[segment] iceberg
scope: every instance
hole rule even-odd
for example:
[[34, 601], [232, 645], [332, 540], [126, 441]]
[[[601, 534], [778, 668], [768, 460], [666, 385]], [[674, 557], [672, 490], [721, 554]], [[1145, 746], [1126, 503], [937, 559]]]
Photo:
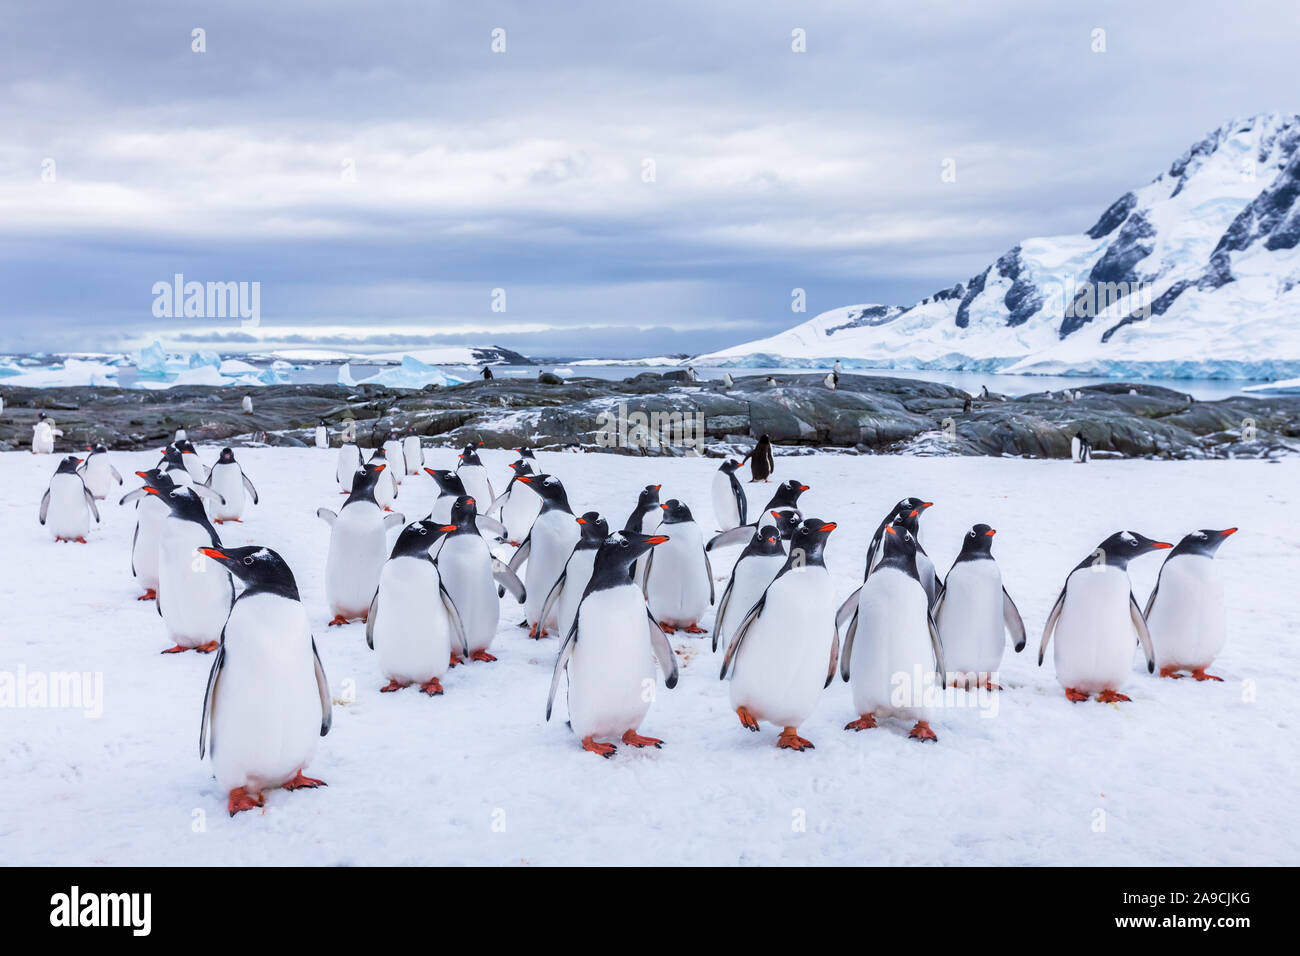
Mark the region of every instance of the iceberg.
[[167, 377], [167, 356], [160, 342], [155, 340], [152, 344], [136, 352], [134, 356], [134, 363], [137, 369], [138, 377], [143, 378], [163, 379]]
[[345, 365], [340, 371], [340, 384], [370, 384], [396, 388], [418, 389], [429, 385], [446, 386], [450, 384], [459, 384], [465, 380], [450, 376], [437, 367], [425, 363], [409, 355], [403, 355], [400, 365], [394, 368], [385, 369], [359, 383], [342, 382], [343, 369], [348, 369], [350, 378], [350, 366]]

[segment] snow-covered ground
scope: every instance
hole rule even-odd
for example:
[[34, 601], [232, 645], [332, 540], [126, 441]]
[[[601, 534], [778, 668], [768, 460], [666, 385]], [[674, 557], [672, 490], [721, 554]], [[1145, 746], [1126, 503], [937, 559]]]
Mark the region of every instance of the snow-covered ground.
[[[771, 727], [750, 735], [732, 713], [707, 638], [676, 637], [682, 676], [675, 691], [661, 690], [641, 731], [667, 740], [663, 750], [621, 750], [609, 761], [584, 752], [565, 725], [562, 692], [551, 724], [542, 719], [557, 641], [531, 642], [516, 625], [522, 612], [507, 598], [493, 663], [459, 667], [444, 678], [445, 696], [432, 699], [411, 691], [388, 695], [360, 624], [329, 629], [322, 587], [329, 530], [313, 511], [338, 505], [333, 450], [239, 449], [238, 455], [263, 498], [241, 524], [222, 528], [227, 545], [264, 544], [282, 552], [297, 575], [335, 698], [334, 725], [309, 770], [329, 782], [327, 790], [270, 793], [264, 810], [227, 817], [224, 796], [197, 752], [200, 708], [211, 656], [158, 654], [168, 643], [152, 604], [136, 602], [128, 555], [134, 514], [109, 502], [88, 545], [53, 544], [36, 522], [37, 507], [57, 458], [0, 454], [3, 606], [0, 671], [102, 673], [102, 717], [71, 709], [0, 709], [0, 864], [740, 864], [1300, 864], [1300, 835], [1294, 826], [1300, 657], [1294, 599], [1300, 562], [1300, 464], [1248, 462], [1051, 461], [838, 456], [780, 457], [775, 477], [808, 482], [804, 513], [838, 522], [827, 557], [840, 596], [858, 583], [867, 535], [894, 500], [912, 493], [937, 502], [924, 519], [927, 548], [945, 571], [968, 525], [983, 520], [999, 530], [994, 551], [1030, 630], [1029, 648], [1004, 660], [996, 711], [952, 707], [937, 718], [938, 745], [919, 745], [892, 721], [864, 734], [840, 729], [854, 716], [847, 686], [836, 679], [801, 732], [817, 744], [811, 753], [778, 751]], [[1214, 669], [1224, 684], [1153, 679], [1135, 665], [1127, 704], [1068, 703], [1050, 664], [1033, 666], [1038, 636], [1064, 575], [1109, 532], [1126, 527], [1173, 541], [1191, 528], [1241, 526], [1219, 554], [1231, 618], [1228, 645]], [[565, 481], [575, 510], [599, 509], [620, 527], [640, 487], [654, 480], [710, 521], [709, 486], [717, 461], [552, 454], [538, 458]], [[405, 483], [397, 503], [408, 516], [423, 515], [433, 494], [421, 477]], [[1161, 562], [1154, 554], [1132, 566], [1136, 594], [1144, 602]], [[155, 463], [155, 454], [114, 454], [123, 474]], [[502, 480], [510, 453], [485, 450], [484, 460]], [[454, 451], [435, 450], [432, 465], [452, 466]], [[745, 485], [756, 499], [773, 486]]]

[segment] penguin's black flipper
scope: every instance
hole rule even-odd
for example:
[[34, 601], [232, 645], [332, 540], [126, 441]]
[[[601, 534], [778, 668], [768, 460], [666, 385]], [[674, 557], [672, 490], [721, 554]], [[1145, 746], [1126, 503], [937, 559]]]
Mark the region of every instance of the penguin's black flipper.
[[733, 567], [733, 572], [724, 591], [715, 616], [712, 638], [712, 649], [715, 654], [718, 647], [719, 636], [735, 582], [735, 571]]
[[710, 591], [709, 602], [710, 606], [714, 605], [716, 596], [715, 585], [710, 560], [706, 549], [703, 553], [707, 576], [709, 581]]
[[643, 596], [648, 597], [648, 589], [651, 569], [655, 552], [653, 547], [645, 557], [645, 561], [641, 588]]
[[747, 613], [734, 633], [724, 658], [719, 676], [720, 680], [726, 679], [732, 669], [737, 654], [749, 629], [761, 614], [766, 602], [767, 592], [765, 591], [763, 595]]
[[1158, 574], [1156, 583], [1147, 601], [1142, 613], [1144, 618], [1148, 618], [1154, 605], [1160, 584], [1160, 578], [1163, 572], [1163, 564]]
[[[257, 492], [253, 484], [249, 479], [246, 474], [243, 473], [241, 468], [241, 476], [242, 482], [246, 490], [250, 494], [255, 505], [259, 503]], [[209, 475], [209, 483], [211, 479], [211, 472]]]
[[665, 686], [669, 689], [674, 689], [678, 682], [678, 670], [675, 654], [664, 630], [647, 607], [647, 616], [650, 622], [650, 637], [653, 652], [659, 663], [665, 679]]
[[43, 525], [46, 523], [50, 498], [50, 491], [47, 489], [42, 499], [40, 508], [39, 519], [40, 524]]
[[366, 628], [365, 632], [367, 645], [369, 649], [374, 650], [373, 638], [375, 623], [377, 616], [379, 590], [377, 589], [368, 610], [366, 617]]
[[134, 554], [139, 532], [139, 522], [137, 521], [133, 534], [131, 549], [131, 567], [132, 575], [136, 577], [136, 571], [134, 563]]
[[323, 520], [332, 527], [338, 515], [332, 510], [322, 507], [317, 509], [317, 517]]
[[205, 755], [207, 749], [212, 749], [215, 744], [214, 740], [209, 739], [209, 735], [215, 702], [215, 693], [218, 680], [224, 665], [225, 656], [224, 633], [223, 628], [222, 639], [211, 668], [205, 692], [201, 722], [199, 745], [199, 752], [201, 760]]
[[503, 562], [494, 556], [492, 560], [493, 576], [500, 586], [498, 597], [502, 596], [501, 590], [503, 589], [510, 592], [517, 602], [523, 604], [526, 600], [526, 588], [516, 574]]
[[836, 618], [836, 625], [837, 629], [843, 626], [843, 625], [848, 618], [856, 613], [859, 598], [862, 588], [860, 586], [852, 592], [841, 605], [837, 611]]
[[850, 666], [852, 649], [859, 623], [859, 616], [855, 608], [847, 630], [840, 657], [841, 674], [843, 681], [848, 682], [850, 678]]
[[712, 538], [705, 546], [706, 552], [734, 543], [748, 542], [753, 535], [756, 526], [750, 524], [737, 527], [720, 533]]
[[567, 571], [568, 563], [572, 558], [572, 551], [570, 556], [565, 562], [560, 574], [547, 594], [538, 617], [539, 622], [549, 620], [549, 613], [551, 608], [560, 597], [567, 579]]
[[840, 642], [839, 633], [837, 628], [833, 628], [833, 639], [829, 661], [829, 666], [823, 688], [829, 687], [833, 679], [837, 668], [840, 650]]
[[439, 584], [440, 595], [445, 609], [451, 621], [452, 626], [462, 648], [464, 657], [468, 659], [470, 655], [467, 636], [461, 616], [450, 594], [440, 579]]
[[531, 549], [531, 528], [529, 533], [525, 538], [509, 561], [507, 566], [510, 571], [517, 573], [519, 568], [527, 559]]
[[1016, 605], [1004, 587], [1002, 591], [1003, 599], [1003, 614], [1004, 624], [1012, 637], [1014, 650], [1018, 653], [1025, 647], [1027, 638], [1025, 626]]
[[86, 501], [95, 520], [96, 524], [101, 524], [101, 519], [93, 495], [89, 489], [83, 489]]
[[743, 526], [748, 524], [747, 517], [747, 499], [742, 486], [736, 477], [734, 471], [729, 476], [731, 489], [735, 499], [739, 521], [739, 525]]
[[397, 512], [392, 512], [385, 515], [383, 519], [385, 530], [395, 527], [405, 525], [406, 521], [404, 514]]
[[142, 487], [133, 490], [125, 494], [119, 501], [119, 506], [124, 505], [129, 501], [136, 501], [146, 496], [147, 492]]
[[[327, 679], [313, 637], [311, 642], [314, 662], [314, 672], [322, 709], [322, 718], [320, 736], [327, 735], [332, 725], [332, 699]], [[222, 646], [224, 650], [224, 640]]]
[[479, 529], [480, 533], [485, 530], [503, 541], [506, 537], [507, 531], [504, 525], [500, 522], [485, 515], [478, 515], [475, 520], [476, 526]]
[[1046, 622], [1042, 636], [1038, 657], [1038, 666], [1042, 665], [1046, 649], [1062, 610], [1068, 585], [1067, 577], [1067, 585], [1062, 588], [1061, 592], [1053, 606]]
[[[575, 619], [566, 635], [558, 654], [548, 695], [546, 711], [546, 720], [549, 721], [551, 715], [554, 699], [561, 674], [566, 668], [577, 642], [577, 631], [579, 614], [575, 614]], [[579, 604], [579, 613], [582, 608]]]
[[1137, 633], [1138, 641], [1142, 648], [1148, 664], [1148, 672], [1153, 673], [1155, 669], [1155, 658], [1153, 646], [1145, 618], [1130, 590], [1129, 601], [1130, 616]]
[[109, 464], [110, 471], [112, 475], [116, 480], [119, 485], [123, 484], [123, 479], [120, 473], [113, 465]]
[[927, 611], [927, 621], [935, 663], [936, 674], [940, 682], [940, 688], [946, 684], [946, 670], [944, 662], [943, 651], [940, 636], [933, 615]]

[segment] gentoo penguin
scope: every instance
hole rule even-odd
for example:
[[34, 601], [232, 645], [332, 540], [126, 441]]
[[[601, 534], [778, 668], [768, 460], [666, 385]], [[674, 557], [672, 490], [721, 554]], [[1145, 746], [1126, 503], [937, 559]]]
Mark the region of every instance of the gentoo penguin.
[[1119, 531], [1107, 538], [1070, 573], [1048, 617], [1041, 640], [1038, 661], [1040, 667], [1053, 631], [1057, 637], [1054, 656], [1057, 678], [1071, 701], [1086, 701], [1093, 692], [1101, 702], [1129, 701], [1127, 696], [1117, 692], [1131, 672], [1135, 635], [1145, 654], [1149, 672], [1154, 670], [1154, 653], [1147, 624], [1133, 596], [1127, 566], [1132, 559], [1159, 549], [1172, 549], [1172, 544], [1153, 540], [1135, 532]]
[[41, 501], [39, 516], [39, 523], [46, 527], [54, 541], [73, 541], [84, 544], [88, 533], [90, 516], [94, 516], [96, 525], [100, 523], [100, 517], [92, 494], [85, 484], [77, 469], [82, 460], [70, 455], [60, 462]]
[[468, 653], [460, 615], [439, 574], [429, 549], [441, 530], [435, 522], [427, 519], [410, 524], [403, 529], [381, 571], [378, 586], [367, 615], [366, 630], [367, 645], [378, 652], [381, 672], [389, 680], [380, 692], [393, 692], [416, 683], [424, 694], [434, 696], [444, 694], [440, 680], [454, 657]]
[[[919, 576], [923, 582], [930, 581], [927, 589], [932, 601], [937, 591], [937, 575], [933, 569], [933, 564], [925, 553], [921, 541], [919, 522], [924, 511], [933, 506], [933, 502], [924, 501], [914, 496], [899, 501], [881, 522], [869, 543], [863, 579], [868, 577], [879, 559], [885, 531], [888, 525], [901, 525], [909, 531], [918, 554], [918, 564], [923, 567], [928, 566], [930, 574]], [[856, 603], [857, 597], [856, 593], [850, 596], [850, 601]]]
[[958, 687], [1000, 689], [994, 680], [1004, 652], [1007, 632], [1011, 636], [1016, 653], [1022, 651], [1027, 640], [1024, 623], [1013, 600], [1005, 589], [999, 568], [990, 551], [996, 530], [982, 523], [973, 526], [963, 539], [961, 550], [949, 571], [933, 607], [932, 613], [939, 633], [946, 667], [946, 682]]
[[50, 454], [54, 452], [55, 437], [62, 436], [63, 432], [55, 427], [53, 421], [42, 412], [38, 414], [38, 419], [33, 428], [32, 452], [36, 454]]
[[[136, 500], [136, 526], [133, 533], [131, 560], [132, 573], [143, 592], [137, 600], [155, 600], [158, 583], [158, 542], [163, 522], [171, 512], [159, 497], [148, 494], [142, 486], [126, 494], [119, 500], [119, 506]], [[136, 475], [144, 480], [146, 486], [155, 487], [166, 493], [177, 487], [170, 476], [158, 468], [147, 471], [137, 471]]]
[[163, 523], [158, 543], [158, 581], [156, 607], [174, 644], [162, 653], [179, 653], [191, 649], [204, 653], [216, 650], [234, 597], [233, 581], [229, 575], [216, 570], [206, 562], [196, 560], [196, 551], [203, 547], [222, 548], [219, 536], [207, 517], [202, 496], [192, 487], [175, 487], [168, 491], [152, 486], [145, 486], [146, 493], [157, 497], [169, 507], [170, 513]]
[[161, 452], [162, 457], [156, 467], [170, 477], [174, 483], [180, 486], [190, 486], [196, 483], [187, 467], [184, 456], [178, 447], [173, 444], [168, 444]]
[[1087, 463], [1091, 457], [1091, 446], [1089, 442], [1081, 432], [1076, 432], [1071, 441], [1071, 452], [1072, 458], [1075, 463]]
[[379, 507], [385, 511], [392, 511], [391, 505], [399, 493], [398, 482], [394, 474], [394, 469], [401, 469], [400, 457], [396, 466], [390, 461], [385, 447], [379, 447], [374, 450], [367, 464], [385, 466], [377, 476], [377, 480], [374, 488], [374, 498]]
[[735, 385], [734, 380], [730, 372], [723, 372], [723, 380], [724, 388], [729, 390]]
[[814, 748], [811, 742], [797, 734], [799, 726], [811, 715], [822, 692], [834, 675], [839, 653], [839, 638], [832, 608], [832, 584], [824, 562], [824, 543], [837, 525], [812, 518], [803, 520], [791, 538], [791, 551], [779, 572], [734, 630], [720, 670], [720, 679], [730, 678], [730, 701], [744, 727], [757, 733], [761, 719], [782, 728], [777, 746], [798, 751]]
[[553, 474], [523, 475], [517, 480], [531, 486], [542, 499], [542, 507], [528, 534], [509, 563], [510, 571], [516, 571], [525, 560], [527, 565], [524, 581], [526, 592], [525, 608], [530, 637], [543, 638], [556, 623], [556, 619], [543, 620], [541, 616], [542, 606], [563, 569], [564, 563], [580, 537], [580, 527], [575, 520], [562, 483]]
[[1221, 530], [1204, 529], [1187, 534], [1166, 558], [1145, 608], [1144, 613], [1154, 650], [1156, 664], [1162, 677], [1181, 677], [1180, 671], [1188, 670], [1196, 680], [1223, 680], [1205, 671], [1223, 648], [1226, 638], [1226, 616], [1223, 581], [1213, 559], [1220, 545], [1238, 529], [1230, 528]]
[[706, 546], [707, 552], [732, 544], [748, 543], [753, 533], [761, 522], [766, 522], [773, 512], [797, 512], [799, 497], [811, 487], [795, 479], [790, 479], [779, 484], [774, 494], [765, 507], [748, 524], [724, 531], [711, 539]]
[[759, 600], [787, 559], [780, 531], [772, 524], [768, 523], [755, 530], [750, 542], [738, 558], [718, 606], [712, 637], [712, 646], [715, 653], [720, 643], [725, 647], [729, 642], [741, 620], [751, 607]]
[[480, 460], [476, 450], [476, 443], [471, 443], [466, 445], [458, 457], [459, 461], [456, 471], [464, 485], [467, 494], [489, 504], [495, 496], [487, 470]]
[[526, 535], [541, 508], [541, 500], [529, 485], [516, 482], [519, 475], [535, 474], [529, 459], [521, 458], [511, 464], [512, 476], [503, 493], [491, 503], [490, 512], [499, 510], [500, 519], [506, 530], [506, 542], [516, 548]]
[[[549, 721], [561, 674], [567, 670], [569, 723], [584, 749], [611, 758], [617, 747], [596, 738], [617, 738], [631, 747], [661, 747], [663, 740], [636, 733], [654, 698], [653, 689], [655, 658], [664, 675], [666, 688], [675, 688], [679, 676], [672, 646], [647, 608], [644, 597], [631, 579], [631, 567], [636, 558], [647, 550], [668, 540], [662, 535], [647, 535], [625, 531], [610, 535], [596, 552], [592, 573], [557, 658], [547, 702], [547, 717]], [[645, 615], [649, 627], [639, 627], [634, 623]]]
[[228, 521], [240, 522], [246, 505], [246, 495], [251, 496], [253, 504], [257, 504], [259, 499], [255, 487], [242, 470], [241, 466], [235, 459], [232, 449], [227, 447], [222, 450], [217, 461], [210, 470], [207, 480], [203, 483], [221, 496], [225, 504], [213, 503], [213, 520], [218, 524]]
[[835, 372], [831, 371], [824, 378], [823, 383], [826, 388], [830, 390], [835, 390], [838, 383], [838, 377]]
[[327, 449], [329, 444], [327, 426], [325, 420], [321, 419], [316, 427], [314, 435], [314, 443], [316, 448], [321, 449]]
[[713, 575], [701, 532], [686, 504], [674, 498], [661, 505], [664, 515], [659, 528], [669, 536], [669, 541], [653, 549], [647, 557], [644, 591], [651, 614], [659, 621], [667, 633], [675, 629], [692, 634], [707, 633], [698, 623], [715, 599]]
[[341, 493], [348, 494], [352, 491], [352, 480], [362, 463], [359, 447], [354, 442], [343, 442], [340, 447], [336, 463], [336, 480], [340, 487]]
[[188, 441], [188, 434], [186, 429], [182, 427], [183, 428], [178, 428], [174, 434], [173, 443], [178, 444], [182, 442]]
[[515, 452], [522, 458], [534, 462], [536, 461], [534, 451], [528, 446], [524, 445], [511, 449]]
[[104, 500], [114, 487], [123, 485], [123, 478], [109, 460], [107, 447], [101, 443], [92, 447], [78, 470], [86, 486], [96, 500]]
[[402, 451], [407, 476], [423, 474], [424, 460], [423, 448], [420, 437], [412, 431], [402, 439]]
[[319, 508], [316, 515], [330, 525], [331, 533], [327, 559], [325, 588], [328, 605], [333, 616], [329, 626], [343, 625], [357, 618], [365, 619], [379, 582], [379, 577], [388, 555], [387, 529], [405, 524], [405, 516], [395, 512], [385, 515], [376, 501], [375, 488], [384, 478], [385, 464], [368, 463], [360, 467], [352, 483], [352, 491], [338, 513], [325, 508]]
[[723, 462], [713, 477], [712, 490], [712, 498], [714, 513], [718, 531], [726, 531], [739, 526], [747, 524], [747, 502], [744, 490], [736, 475], [741, 463], [733, 458]]
[[770, 438], [764, 433], [759, 439], [754, 449], [747, 454], [742, 461], [751, 461], [751, 483], [768, 481], [774, 470], [774, 461]]
[[180, 453], [182, 462], [194, 483], [202, 484], [207, 480], [208, 470], [202, 462], [194, 445], [187, 439], [182, 439], [172, 444]]
[[[662, 519], [662, 510], [659, 495], [662, 484], [645, 485], [639, 494], [636, 506], [625, 522], [622, 531], [648, 534], [654, 531]], [[644, 576], [648, 552], [643, 552], [643, 556], [636, 561], [633, 567], [633, 579], [644, 591]]]
[[247, 414], [253, 414], [253, 403], [251, 395], [245, 395], [243, 398], [241, 403], [242, 411]]
[[499, 585], [509, 590], [514, 598], [522, 604], [526, 594], [524, 585], [506, 566], [492, 556], [488, 544], [479, 531], [476, 499], [462, 495], [452, 505], [448, 519], [437, 524], [441, 536], [435, 549], [437, 566], [441, 581], [459, 612], [466, 645], [463, 649], [453, 643], [451, 667], [460, 662], [462, 651], [473, 661], [492, 662], [497, 658], [487, 651], [494, 639], [500, 618]]
[[546, 620], [554, 609], [558, 624], [557, 633], [567, 634], [573, 622], [577, 609], [592, 573], [596, 552], [609, 534], [607, 521], [599, 513], [591, 511], [575, 519], [580, 528], [580, 536], [564, 565], [564, 569], [550, 591], [542, 608], [541, 617]]
[[459, 498], [469, 495], [461, 479], [457, 473], [448, 469], [436, 469], [425, 467], [424, 471], [433, 478], [439, 490], [438, 496], [435, 498], [430, 515], [431, 519], [440, 524], [446, 524], [451, 518], [452, 507]]
[[407, 472], [404, 457], [403, 442], [399, 439], [391, 437], [382, 444], [386, 462], [389, 466], [388, 473], [390, 478], [396, 485], [402, 481]]
[[[876, 727], [876, 718], [888, 716], [915, 722], [908, 736], [923, 741], [938, 741], [929, 724], [931, 716], [928, 700], [944, 681], [945, 665], [937, 628], [929, 609], [929, 599], [916, 569], [916, 540], [902, 523], [886, 525], [878, 563], [859, 590], [857, 607], [846, 633], [840, 671], [844, 680], [851, 683], [854, 707], [860, 717], [846, 725], [845, 729], [859, 731]], [[855, 639], [861, 629], [863, 638], [860, 642]]]
[[264, 791], [276, 788], [291, 790], [324, 786], [324, 781], [304, 776], [320, 737], [327, 735], [331, 725], [331, 694], [291, 569], [276, 552], [263, 547], [201, 548], [201, 552], [245, 585], [230, 610], [207, 683], [199, 741], [200, 759], [209, 752], [218, 785], [228, 792], [229, 815], [264, 805]]

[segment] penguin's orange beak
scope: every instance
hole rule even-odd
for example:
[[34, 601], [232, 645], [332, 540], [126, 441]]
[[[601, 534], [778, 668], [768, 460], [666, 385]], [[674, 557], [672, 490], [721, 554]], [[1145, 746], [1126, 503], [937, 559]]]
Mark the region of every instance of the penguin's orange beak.
[[662, 487], [662, 485], [661, 484], [657, 484], [653, 487], [655, 491], [659, 491]]
[[892, 525], [887, 525], [885, 529], [885, 532], [895, 536], [896, 532]]
[[531, 484], [532, 482], [530, 476], [523, 475], [518, 477], [518, 480], [522, 482]]
[[471, 497], [467, 499], [467, 504], [474, 505], [476, 500]]
[[1157, 549], [1170, 549], [1174, 546], [1170, 543], [1166, 542], [1153, 542], [1153, 547]]
[[135, 474], [139, 477], [143, 478], [147, 477], [148, 472], [142, 471], [136, 471]]
[[666, 510], [668, 509], [668, 505], [665, 503], [661, 504], [660, 505], [661, 509]]
[[587, 523], [585, 519], [580, 517], [576, 519], [577, 523], [585, 525]]
[[199, 548], [199, 552], [213, 559], [224, 560], [228, 559], [228, 555], [218, 549], [212, 548]]
[[142, 490], [149, 494], [160, 495], [161, 493], [159, 489], [149, 486], [145, 486]]
[[989, 529], [986, 533], [987, 536], [992, 536], [996, 534], [996, 530], [994, 529]]
[[924, 502], [920, 505], [922, 510], [927, 509], [933, 506], [933, 502]]
[[832, 522], [823, 524], [820, 529], [821, 533], [829, 533], [837, 528], [837, 523]]
[[801, 483], [800, 488], [801, 491], [805, 491], [810, 490], [810, 486]]
[[1236, 533], [1238, 531], [1238, 527], [1232, 527], [1224, 530], [1220, 532], [1221, 536], [1226, 537]]
[[457, 525], [446, 525], [440, 527], [439, 530], [445, 532], [451, 532], [457, 530]]
[[669, 537], [662, 535], [655, 535], [646, 539], [647, 544], [656, 545], [669, 541]]

